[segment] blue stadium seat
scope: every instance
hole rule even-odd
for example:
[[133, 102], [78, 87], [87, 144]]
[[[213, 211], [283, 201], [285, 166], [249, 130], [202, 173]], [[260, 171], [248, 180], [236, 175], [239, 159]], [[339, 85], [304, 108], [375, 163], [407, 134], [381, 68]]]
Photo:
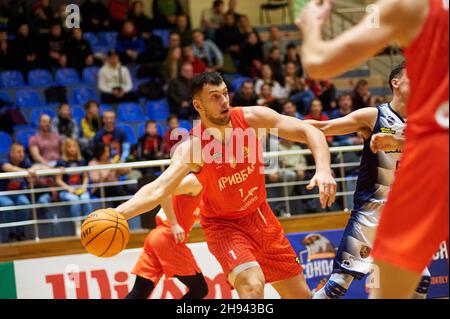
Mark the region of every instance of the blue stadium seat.
[[[144, 135], [145, 133], [145, 128], [146, 124], [144, 123], [143, 123], [138, 126], [138, 138]], [[164, 134], [164, 128], [160, 123], [156, 122], [157, 130], [158, 133], [162, 138]]]
[[122, 123], [115, 125], [119, 128], [123, 129], [128, 138], [128, 142], [132, 144], [136, 144], [137, 142], [136, 134], [135, 133], [133, 127], [127, 124]]
[[52, 76], [48, 70], [42, 69], [34, 69], [36, 70], [31, 70], [28, 74], [28, 84], [32, 86], [50, 86], [54, 83], [53, 82]]
[[100, 115], [104, 114], [103, 113], [103, 112], [108, 111], [114, 111], [113, 106], [108, 104], [100, 104]]
[[76, 70], [72, 68], [61, 68], [56, 70], [55, 77], [55, 82], [59, 85], [65, 86], [70, 85], [75, 85], [80, 83], [80, 79], [78, 74]]
[[4, 102], [8, 103], [12, 103], [12, 101], [10, 95], [9, 96], [8, 92], [2, 91], [0, 91], [0, 100], [2, 100]]
[[28, 144], [29, 140], [30, 137], [36, 134], [36, 129], [32, 128], [28, 128], [30, 129], [23, 129], [17, 132], [15, 136], [17, 142], [23, 145], [27, 148], [28, 148]]
[[9, 151], [10, 146], [12, 143], [12, 141], [10, 135], [4, 132], [0, 131], [0, 153], [8, 153]]
[[99, 67], [87, 67], [83, 69], [82, 74], [82, 79], [83, 83], [90, 85], [94, 85], [97, 86], [97, 78], [99, 70]]
[[161, 37], [161, 38], [163, 42], [163, 46], [166, 48], [169, 46], [170, 30], [166, 29], [155, 29], [154, 31], [153, 29], [153, 34], [158, 36]]
[[160, 99], [162, 100], [148, 101], [146, 105], [146, 114], [149, 119], [158, 120], [166, 120], [170, 114], [170, 108], [166, 99]]
[[38, 91], [31, 89], [22, 89], [16, 91], [16, 105], [20, 107], [38, 107], [43, 106], [43, 103], [39, 94]]
[[188, 120], [181, 119], [180, 121], [179, 119], [179, 123], [180, 127], [186, 129], [188, 131], [190, 131], [192, 128], [192, 122]]
[[90, 100], [94, 100], [98, 101], [97, 93], [94, 89], [87, 87], [78, 87], [73, 89], [73, 97], [71, 101], [74, 104], [79, 104], [83, 105]]
[[81, 123], [82, 118], [85, 116], [85, 111], [83, 107], [76, 105], [75, 106], [71, 106], [71, 112], [73, 117], [76, 121], [79, 126]]
[[16, 87], [20, 87], [25, 86], [25, 83], [24, 78], [21, 72], [17, 71], [2, 71], [0, 75], [0, 87], [7, 88]]
[[83, 34], [83, 38], [88, 41], [91, 45], [93, 47], [98, 45], [99, 44], [99, 40], [96, 34], [91, 32], [84, 32]]
[[234, 92], [238, 92], [242, 84], [247, 80], [253, 81], [254, 80], [248, 77], [236, 77], [232, 82], [233, 90]]
[[36, 127], [40, 126], [39, 125], [39, 119], [41, 115], [42, 114], [44, 113], [49, 115], [52, 119], [55, 115], [55, 113], [52, 109], [48, 108], [40, 108], [38, 109], [34, 109], [31, 114], [29, 122]]
[[118, 117], [117, 117], [119, 121], [126, 121], [128, 122], [141, 121], [145, 120], [145, 116], [139, 104], [135, 103], [120, 103], [118, 107]]
[[111, 31], [109, 32], [99, 32], [99, 44], [107, 48], [107, 50], [115, 49], [117, 42], [117, 38], [118, 32]]

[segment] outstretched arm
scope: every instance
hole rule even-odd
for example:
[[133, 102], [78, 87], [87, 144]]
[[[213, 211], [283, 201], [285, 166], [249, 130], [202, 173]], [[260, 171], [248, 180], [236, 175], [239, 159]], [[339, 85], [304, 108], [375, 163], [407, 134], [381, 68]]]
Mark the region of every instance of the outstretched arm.
[[179, 184], [188, 173], [196, 168], [192, 163], [191, 159], [192, 141], [187, 141], [180, 144], [177, 148], [173, 156], [172, 161], [168, 168], [154, 181], [144, 186], [130, 199], [115, 209], [127, 219], [131, 218], [151, 210], [157, 206], [163, 199], [174, 192]]
[[[245, 117], [249, 125], [255, 129], [262, 128], [268, 130], [271, 134], [275, 134], [282, 138], [293, 141], [307, 144], [311, 151], [315, 160], [316, 166], [316, 173], [307, 187], [307, 189], [311, 189], [317, 186], [319, 187], [320, 199], [322, 207], [331, 206], [335, 199], [336, 187], [336, 183], [332, 175], [330, 164], [330, 152], [324, 135], [316, 128], [296, 118], [288, 116], [282, 115], [266, 107], [257, 106], [244, 108]], [[273, 130], [275, 127], [277, 130]]]
[[377, 108], [364, 108], [353, 112], [343, 117], [331, 120], [325, 121], [306, 120], [305, 122], [312, 125], [322, 131], [324, 135], [329, 136], [344, 135], [357, 132], [361, 132], [366, 140], [371, 134], [377, 118], [378, 112]]
[[426, 0], [407, 0], [399, 1], [379, 0], [357, 25], [347, 30], [334, 39], [325, 42], [322, 36], [322, 28], [329, 16], [331, 8], [331, 0], [311, 0], [302, 11], [296, 23], [303, 33], [301, 53], [303, 64], [310, 77], [317, 79], [324, 79], [336, 76], [347, 70], [354, 68], [386, 47], [391, 42], [396, 41], [402, 46], [408, 45], [420, 31], [422, 23], [426, 17], [428, 5]]

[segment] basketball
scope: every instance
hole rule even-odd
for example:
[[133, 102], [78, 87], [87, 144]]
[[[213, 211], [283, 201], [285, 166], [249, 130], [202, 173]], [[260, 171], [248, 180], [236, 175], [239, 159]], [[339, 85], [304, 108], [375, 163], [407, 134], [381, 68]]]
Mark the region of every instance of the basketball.
[[111, 257], [121, 252], [127, 245], [129, 238], [129, 228], [126, 219], [119, 213], [112, 209], [100, 209], [89, 214], [81, 227], [81, 242], [88, 252], [98, 257]]

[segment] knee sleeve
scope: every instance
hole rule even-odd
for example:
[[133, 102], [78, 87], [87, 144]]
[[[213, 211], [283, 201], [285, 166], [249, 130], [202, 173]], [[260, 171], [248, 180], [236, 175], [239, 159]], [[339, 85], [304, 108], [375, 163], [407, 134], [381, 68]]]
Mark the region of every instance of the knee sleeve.
[[126, 299], [147, 299], [150, 295], [154, 289], [155, 285], [151, 280], [138, 276], [136, 276], [135, 284], [134, 285], [132, 289], [125, 298]]

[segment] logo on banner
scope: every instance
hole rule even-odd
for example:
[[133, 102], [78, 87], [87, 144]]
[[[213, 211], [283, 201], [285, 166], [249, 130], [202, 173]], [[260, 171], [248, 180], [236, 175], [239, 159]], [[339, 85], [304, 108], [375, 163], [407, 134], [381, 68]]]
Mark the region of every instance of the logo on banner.
[[334, 258], [336, 255], [336, 250], [330, 240], [324, 236], [320, 234], [309, 234], [303, 239], [301, 243], [306, 247], [307, 253], [307, 262], [309, 262], [317, 259], [330, 258]]

